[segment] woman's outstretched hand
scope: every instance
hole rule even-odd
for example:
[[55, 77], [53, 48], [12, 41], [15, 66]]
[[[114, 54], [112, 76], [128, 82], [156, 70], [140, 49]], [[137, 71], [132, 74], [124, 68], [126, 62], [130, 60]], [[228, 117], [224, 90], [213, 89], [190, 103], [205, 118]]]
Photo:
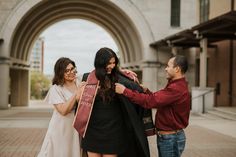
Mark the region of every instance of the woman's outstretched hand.
[[125, 76], [129, 78], [135, 82], [139, 83], [139, 81], [137, 77], [137, 74], [134, 72], [130, 70], [126, 69], [120, 69], [121, 73], [125, 74]]
[[80, 98], [85, 86], [87, 83], [88, 82], [82, 81], [79, 86], [76, 94], [76, 99], [78, 102]]
[[120, 70], [127, 74], [129, 74], [135, 77], [137, 77], [137, 74], [134, 72], [130, 70], [126, 69], [122, 69]]

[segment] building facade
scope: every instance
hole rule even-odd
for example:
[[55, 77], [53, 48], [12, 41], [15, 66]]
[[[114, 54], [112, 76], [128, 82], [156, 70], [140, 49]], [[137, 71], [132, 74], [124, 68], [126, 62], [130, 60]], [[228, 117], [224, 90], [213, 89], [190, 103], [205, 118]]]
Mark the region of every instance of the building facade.
[[[0, 0], [0, 8], [1, 12], [0, 19], [0, 68], [2, 72], [0, 79], [0, 85], [2, 88], [0, 98], [0, 104], [1, 108], [6, 108], [8, 88], [7, 83], [10, 75], [11, 83], [12, 98], [14, 102], [13, 106], [18, 106], [27, 105], [29, 92], [29, 58], [33, 41], [37, 39], [42, 31], [54, 23], [65, 19], [76, 18], [85, 19], [94, 22], [102, 27], [110, 33], [117, 45], [120, 53], [121, 66], [136, 71], [144, 84], [152, 90], [157, 90], [164, 87], [166, 82], [164, 69], [169, 58], [177, 54], [181, 54], [187, 56], [189, 63], [189, 70], [186, 76], [189, 82], [190, 88], [197, 86], [204, 88], [212, 87], [215, 91], [219, 91], [214, 105], [221, 106], [226, 106], [235, 105], [235, 82], [233, 85], [233, 80], [235, 80], [235, 44], [233, 40], [212, 40], [208, 32], [213, 30], [205, 26], [205, 22], [209, 21], [223, 14], [235, 9], [235, 5], [234, 0], [129, 0], [124, 0], [120, 1], [114, 0], [50, 0], [46, 1], [42, 0]], [[215, 30], [222, 30], [220, 24], [215, 24]], [[201, 31], [202, 23], [205, 30]], [[208, 36], [204, 36], [206, 31]]]
[[[232, 14], [224, 17], [228, 19], [220, 24], [214, 27], [222, 27], [222, 30], [220, 32], [224, 38], [218, 42], [214, 42], [215, 47], [211, 48], [208, 48], [208, 64], [207, 71], [208, 69], [207, 81], [207, 85], [216, 89], [215, 94], [216, 94], [215, 101], [215, 106], [236, 106], [236, 82], [235, 84], [236, 76], [236, 44], [235, 39], [229, 35], [233, 31], [235, 36], [236, 29], [236, 20], [235, 11], [236, 5], [234, 0], [224, 0], [223, 2], [219, 0], [208, 0], [208, 6], [209, 10], [208, 19], [209, 20], [219, 17], [227, 13], [232, 12]], [[231, 25], [231, 27], [227, 27], [227, 25]]]
[[169, 49], [176, 54], [178, 53], [183, 54], [189, 57], [191, 72], [187, 74], [187, 76], [191, 82], [192, 87], [196, 86], [201, 88], [214, 91], [213, 106], [236, 106], [236, 85], [233, 80], [236, 80], [236, 45], [235, 41], [236, 37], [235, 33], [236, 31], [236, 23], [235, 0], [229, 0], [221, 1], [219, 0], [197, 0], [196, 6], [197, 24], [181, 31], [165, 37], [151, 44], [152, 46], [158, 50], [164, 49]]
[[41, 37], [37, 39], [34, 44], [31, 52], [30, 63], [30, 70], [34, 72], [38, 72], [43, 73], [44, 69], [44, 38]]

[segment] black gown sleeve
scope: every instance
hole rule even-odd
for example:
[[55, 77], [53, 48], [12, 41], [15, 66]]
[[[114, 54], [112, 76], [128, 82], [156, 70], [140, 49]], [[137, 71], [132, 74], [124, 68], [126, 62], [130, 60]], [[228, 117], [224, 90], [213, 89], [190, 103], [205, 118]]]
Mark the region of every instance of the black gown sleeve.
[[[143, 118], [143, 116], [144, 108], [132, 103], [125, 97], [121, 95], [119, 95], [119, 97], [123, 105], [123, 110], [125, 121], [127, 128], [127, 132], [129, 140], [129, 151], [124, 154], [119, 155], [119, 157], [150, 157], [149, 145], [148, 144], [147, 138], [145, 134], [145, 131], [142, 118]], [[122, 84], [128, 88], [142, 92], [142, 88], [136, 83], [128, 78], [122, 75], [119, 75], [119, 77], [118, 82]]]

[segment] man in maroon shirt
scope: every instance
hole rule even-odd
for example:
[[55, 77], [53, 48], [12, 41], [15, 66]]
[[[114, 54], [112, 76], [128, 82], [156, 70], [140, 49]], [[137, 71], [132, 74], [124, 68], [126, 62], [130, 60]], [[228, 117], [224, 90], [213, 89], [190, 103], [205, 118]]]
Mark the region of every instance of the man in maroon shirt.
[[157, 108], [155, 120], [155, 124], [157, 131], [157, 145], [159, 157], [180, 157], [184, 149], [186, 140], [185, 135], [183, 129], [187, 127], [189, 121], [190, 107], [190, 94], [189, 94], [187, 82], [184, 75], [188, 68], [188, 63], [186, 57], [178, 55], [169, 60], [166, 69], [165, 67], [166, 75], [167, 80], [168, 78], [168, 83], [164, 89], [158, 91], [153, 93], [148, 90], [145, 94], [143, 93], [138, 93], [137, 91], [133, 91], [120, 84], [116, 83], [116, 91], [118, 94], [122, 94], [128, 98], [129, 100], [146, 108]]

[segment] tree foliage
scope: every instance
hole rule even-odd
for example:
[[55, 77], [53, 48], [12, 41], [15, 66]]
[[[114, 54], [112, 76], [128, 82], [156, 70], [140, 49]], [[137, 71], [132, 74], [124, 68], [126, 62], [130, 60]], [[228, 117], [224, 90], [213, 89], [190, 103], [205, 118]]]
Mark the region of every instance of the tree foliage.
[[45, 96], [50, 86], [51, 81], [49, 81], [51, 80], [44, 75], [44, 74], [37, 72], [31, 72], [31, 99], [43, 99]]

